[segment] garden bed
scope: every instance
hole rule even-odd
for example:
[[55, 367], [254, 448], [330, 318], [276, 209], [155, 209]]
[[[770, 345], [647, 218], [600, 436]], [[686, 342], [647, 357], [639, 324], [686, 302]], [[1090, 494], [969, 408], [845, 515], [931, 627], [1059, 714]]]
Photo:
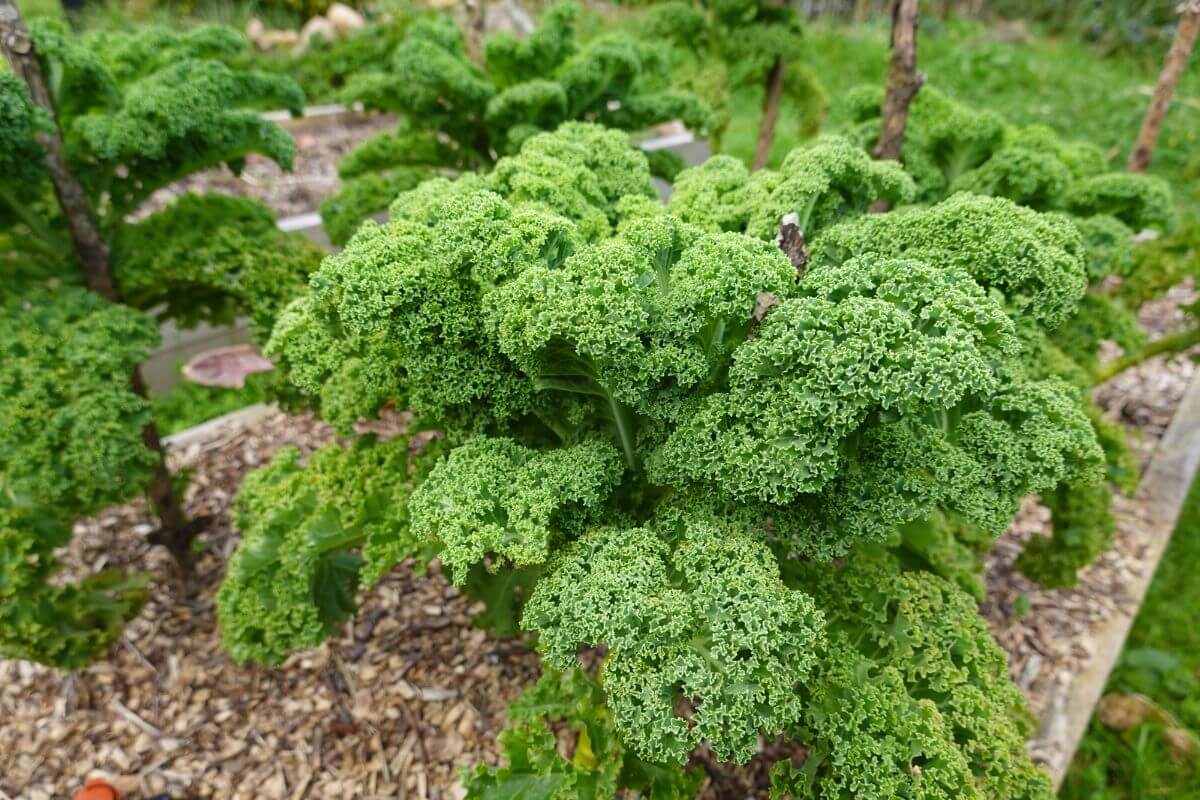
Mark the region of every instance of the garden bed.
[[[68, 568], [83, 572], [121, 564], [150, 569], [156, 577], [150, 601], [107, 660], [69, 676], [22, 662], [0, 662], [0, 797], [40, 799], [64, 796], [94, 771], [127, 776], [143, 792], [171, 791], [174, 797], [281, 798], [462, 797], [455, 777], [463, 766], [496, 759], [495, 734], [503, 724], [507, 703], [537, 676], [537, 658], [518, 641], [496, 641], [470, 625], [471, 604], [439, 574], [417, 575], [411, 562], [401, 565], [367, 596], [360, 614], [341, 636], [315, 650], [295, 655], [280, 670], [235, 666], [220, 647], [212, 598], [236, 539], [228, 512], [242, 476], [287, 443], [307, 452], [336, 439], [329, 425], [257, 406], [173, 438], [172, 465], [195, 470], [187, 504], [192, 514], [213, 514], [195, 582], [188, 589], [171, 588], [171, 562], [144, 543], [151, 526], [139, 500], [80, 523], [65, 558]], [[1083, 707], [1065, 707], [1063, 698], [1078, 700], [1080, 683], [1102, 684], [1121, 641], [1113, 652], [1111, 627], [1132, 617], [1165, 539], [1160, 515], [1167, 502], [1151, 490], [1152, 474], [1137, 498], [1118, 498], [1118, 534], [1113, 548], [1083, 574], [1076, 590], [1039, 591], [1011, 567], [1022, 541], [1044, 528], [1045, 512], [1031, 500], [991, 557], [985, 614], [1010, 656], [1012, 673], [1045, 723], [1032, 751], [1056, 775], [1070, 758], [1072, 724], [1086, 723], [1094, 697]], [[1106, 406], [1140, 428], [1154, 470], [1163, 458], [1154, 446], [1186, 395], [1193, 412], [1200, 401], [1200, 384], [1191, 361], [1157, 359], [1119, 377], [1098, 392]], [[762, 763], [741, 769], [709, 768], [706, 798], [765, 797]], [[399, 417], [371, 425], [385, 435], [403, 427]], [[1012, 605], [1021, 593], [1029, 598], [1030, 613], [1015, 616]]]

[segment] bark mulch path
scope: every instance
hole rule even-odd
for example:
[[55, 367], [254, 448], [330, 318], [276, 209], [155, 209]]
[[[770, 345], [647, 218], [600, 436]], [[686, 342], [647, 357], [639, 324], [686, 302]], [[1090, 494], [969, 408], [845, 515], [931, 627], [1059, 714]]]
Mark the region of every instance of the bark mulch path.
[[[242, 476], [287, 443], [307, 452], [336, 439], [330, 427], [309, 417], [274, 413], [249, 429], [226, 428], [173, 454], [174, 466], [195, 470], [187, 504], [192, 514], [214, 514], [194, 585], [185, 592], [172, 585], [170, 561], [144, 542], [152, 527], [140, 500], [79, 523], [76, 537], [63, 555], [67, 576], [121, 564], [152, 572], [152, 597], [107, 660], [68, 676], [25, 662], [0, 661], [0, 798], [39, 800], [67, 797], [93, 772], [127, 776], [131, 800], [166, 791], [176, 798], [284, 799], [295, 798], [462, 798], [457, 776], [463, 766], [497, 759], [495, 734], [503, 725], [506, 706], [538, 673], [537, 658], [519, 641], [496, 641], [470, 625], [471, 604], [437, 572], [417, 576], [411, 563], [400, 566], [363, 599], [361, 611], [340, 637], [317, 649], [295, 655], [280, 669], [237, 666], [223, 653], [214, 620], [213, 595], [237, 541], [227, 513]], [[1088, 661], [1087, 634], [1120, 607], [1123, 583], [1140, 568], [1134, 531], [1141, 509], [1129, 498], [1117, 498], [1118, 532], [1113, 548], [1082, 573], [1078, 588], [1040, 591], [1012, 567], [1024, 540], [1046, 530], [1046, 512], [1031, 498], [989, 559], [989, 590], [982, 610], [1010, 657], [1012, 674], [1038, 713], [1047, 692]], [[1096, 392], [1108, 412], [1140, 430], [1148, 451], [1165, 429], [1196, 367], [1189, 358], [1157, 359], [1117, 377]], [[710, 769], [705, 798], [765, 797], [765, 757], [740, 770]], [[1022, 593], [1029, 599], [1030, 613], [1018, 617], [1012, 607]], [[399, 429], [401, 420], [384, 420], [382, 433]]]

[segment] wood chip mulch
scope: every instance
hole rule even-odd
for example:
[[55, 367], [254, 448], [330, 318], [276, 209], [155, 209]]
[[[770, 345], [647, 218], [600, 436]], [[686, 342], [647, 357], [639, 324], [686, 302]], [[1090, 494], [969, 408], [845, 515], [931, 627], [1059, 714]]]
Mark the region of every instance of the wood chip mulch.
[[199, 560], [195, 584], [184, 594], [172, 582], [170, 560], [144, 543], [150, 527], [143, 502], [131, 503], [81, 523], [65, 560], [68, 572], [127, 564], [154, 574], [152, 597], [107, 660], [68, 676], [24, 662], [0, 662], [0, 797], [40, 800], [67, 797], [93, 772], [132, 777], [132, 799], [170, 791], [174, 798], [453, 798], [457, 771], [467, 765], [496, 759], [495, 733], [503, 724], [507, 704], [538, 675], [537, 657], [518, 641], [497, 641], [470, 625], [471, 604], [438, 573], [415, 576], [412, 563], [401, 565], [368, 595], [352, 626], [324, 647], [294, 656], [278, 670], [237, 666], [221, 649], [212, 598], [237, 541], [227, 514], [243, 473], [261, 465], [286, 442], [307, 452], [334, 440], [331, 428], [310, 418], [274, 413], [253, 428], [218, 433], [213, 440], [175, 454], [176, 465], [196, 470], [187, 505], [191, 514], [215, 514], [216, 522], [203, 537], [209, 549]]
[[[92, 773], [123, 777], [128, 800], [168, 793], [174, 798], [289, 799], [310, 798], [413, 798], [451, 800], [464, 795], [457, 777], [463, 766], [497, 760], [495, 733], [503, 726], [507, 704], [538, 675], [538, 660], [521, 641], [496, 641], [469, 623], [474, 607], [436, 571], [417, 576], [411, 563], [402, 564], [364, 597], [361, 610], [341, 636], [314, 650], [295, 655], [279, 670], [238, 666], [223, 652], [215, 623], [213, 596], [237, 541], [228, 514], [242, 476], [286, 444], [308, 452], [336, 439], [330, 427], [311, 418], [274, 412], [249, 428], [221, 428], [209, 438], [174, 451], [173, 466], [194, 469], [188, 512], [214, 516], [192, 586], [180, 588], [167, 557], [144, 540], [152, 528], [143, 502], [135, 501], [79, 523], [73, 543], [62, 553], [67, 577], [121, 564], [152, 573], [152, 596], [107, 660], [69, 675], [24, 662], [0, 660], [0, 800], [68, 798]], [[1078, 588], [1042, 591], [1014, 570], [1013, 563], [1027, 537], [1046, 533], [1046, 511], [1031, 498], [988, 560], [989, 593], [982, 610], [1010, 657], [1011, 673], [1038, 713], [1045, 697], [1089, 659], [1088, 634], [1122, 606], [1122, 586], [1140, 569], [1137, 537], [1142, 511], [1133, 499], [1117, 498], [1118, 531], [1114, 547], [1082, 573]], [[1139, 429], [1150, 446], [1164, 432], [1196, 367], [1190, 358], [1155, 359], [1114, 379], [1095, 393], [1109, 413]], [[707, 765], [706, 798], [765, 797], [765, 757], [738, 771]], [[402, 418], [371, 426], [385, 435], [403, 427]], [[1029, 599], [1030, 612], [1020, 617], [1012, 609], [1021, 594]]]

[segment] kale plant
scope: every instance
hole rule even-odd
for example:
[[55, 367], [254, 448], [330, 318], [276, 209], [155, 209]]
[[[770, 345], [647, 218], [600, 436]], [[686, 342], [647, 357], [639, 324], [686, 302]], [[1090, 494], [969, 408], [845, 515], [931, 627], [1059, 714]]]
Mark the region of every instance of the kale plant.
[[[70, 583], [59, 578], [55, 551], [69, 543], [73, 521], [146, 490], [164, 527], [149, 538], [167, 545], [185, 567], [195, 526], [188, 524], [163, 458], [138, 366], [158, 344], [158, 327], [149, 309], [184, 326], [250, 316], [254, 331], [266, 337], [277, 313], [303, 286], [320, 253], [307, 243], [277, 231], [271, 211], [255, 202], [214, 195], [181, 197], [166, 209], [131, 222], [153, 193], [185, 175], [224, 163], [237, 170], [249, 154], [260, 153], [290, 167], [295, 146], [284, 131], [260, 118], [260, 107], [284, 105], [298, 111], [304, 97], [290, 79], [231, 69], [221, 61], [244, 46], [238, 34], [212, 26], [181, 33], [159, 28], [75, 37], [59, 24], [39, 20], [29, 33], [51, 94], [52, 110], [34, 104], [24, 81], [0, 72], [0, 569], [0, 654], [74, 669], [105, 652], [140, 605], [145, 578], [111, 570]], [[94, 292], [68, 233], [69, 221], [51, 182], [44, 136], [61, 133], [64, 170], [78, 180], [86, 207], [73, 210], [96, 223], [102, 246], [111, 252], [101, 271], [116, 284]]]
[[569, 120], [586, 120], [634, 132], [664, 121], [679, 119], [695, 130], [706, 130], [711, 114], [695, 95], [671, 89], [669, 70], [661, 47], [625, 34], [609, 33], [581, 45], [575, 38], [576, 4], [565, 2], [548, 7], [539, 28], [522, 40], [502, 31], [485, 39], [483, 65], [471, 61], [462, 35], [449, 17], [425, 18], [413, 23], [387, 63], [353, 77], [342, 94], [347, 101], [360, 102], [367, 108], [398, 113], [398, 127], [359, 146], [343, 160], [338, 170], [346, 182], [340, 193], [322, 203], [322, 218], [333, 242], [343, 244], [368, 215], [385, 210], [396, 195], [437, 174], [489, 170], [501, 156], [515, 154], [525, 139]]
[[[302, 468], [291, 454], [251, 481], [240, 505], [244, 541], [218, 599], [226, 640], [237, 659], [273, 664], [330, 634], [352, 613], [354, 597], [405, 558], [436, 555], [453, 581], [493, 601], [488, 618], [535, 634], [547, 674], [514, 708], [502, 763], [467, 775], [468, 797], [610, 798], [629, 788], [657, 797], [694, 797], [698, 778], [683, 767], [700, 746], [725, 761], [744, 762], [775, 736], [804, 745], [804, 759], [774, 766], [776, 791], [798, 797], [1050, 798], [1050, 782], [1024, 755], [1027, 718], [1000, 651], [957, 578], [961, 544], [937, 538], [946, 527], [967, 526], [986, 542], [1004, 530], [1025, 494], [1101, 482], [1105, 456], [1075, 391], [1058, 378], [1026, 375], [1020, 328], [1070, 316], [1087, 286], [1080, 237], [1074, 226], [1000, 198], [955, 199], [913, 215], [863, 215], [880, 197], [908, 200], [917, 190], [898, 165], [874, 162], [846, 140], [827, 139], [790, 154], [779, 172], [750, 174], [723, 157], [680, 176], [677, 197], [664, 207], [652, 190], [648, 160], [620, 132], [574, 121], [531, 138], [488, 173], [430, 180], [394, 200], [387, 224], [366, 223], [279, 318], [268, 348], [320, 411], [345, 432], [388, 405], [413, 410], [412, 428], [445, 433], [427, 459], [396, 452], [376, 459], [378, 443], [319, 453]], [[891, 216], [892, 253], [857, 247], [857, 228]], [[801, 219], [810, 246], [804, 260], [775, 246], [776, 233]]]

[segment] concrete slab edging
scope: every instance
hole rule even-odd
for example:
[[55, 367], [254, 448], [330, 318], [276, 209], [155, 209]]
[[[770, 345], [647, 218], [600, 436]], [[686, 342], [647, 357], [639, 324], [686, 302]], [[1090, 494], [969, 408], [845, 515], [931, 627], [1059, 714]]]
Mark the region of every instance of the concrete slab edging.
[[181, 450], [193, 445], [209, 441], [217, 437], [219, 433], [249, 427], [279, 409], [274, 404], [258, 403], [212, 419], [195, 426], [164, 437], [164, 444], [170, 450]]

